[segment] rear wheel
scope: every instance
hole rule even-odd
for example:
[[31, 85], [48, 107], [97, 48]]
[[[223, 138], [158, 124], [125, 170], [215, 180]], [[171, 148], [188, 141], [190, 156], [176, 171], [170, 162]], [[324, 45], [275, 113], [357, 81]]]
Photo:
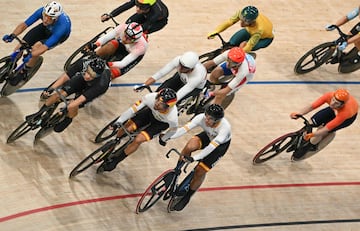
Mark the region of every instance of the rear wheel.
[[333, 42], [328, 42], [319, 45], [310, 50], [301, 57], [296, 64], [294, 68], [294, 72], [298, 74], [304, 74], [309, 72], [319, 67], [325, 63], [331, 58], [335, 51], [336, 47]]
[[150, 208], [165, 194], [168, 188], [172, 182], [174, 178], [175, 174], [175, 170], [171, 169], [170, 169], [161, 174], [160, 176], [151, 183], [142, 195], [138, 202], [136, 209], [136, 213], [139, 213], [147, 211]]
[[296, 133], [289, 133], [279, 137], [271, 142], [258, 152], [253, 159], [253, 164], [259, 164], [267, 161], [273, 158], [278, 155], [290, 146], [293, 142], [292, 142], [296, 136]]

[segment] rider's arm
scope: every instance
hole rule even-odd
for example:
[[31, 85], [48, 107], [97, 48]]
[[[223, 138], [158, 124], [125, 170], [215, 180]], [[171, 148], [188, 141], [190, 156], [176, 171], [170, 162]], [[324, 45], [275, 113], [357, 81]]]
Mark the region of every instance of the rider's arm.
[[259, 41], [261, 38], [263, 32], [264, 31], [260, 30], [255, 33], [251, 35], [250, 39], [246, 42], [246, 44], [243, 48], [243, 49], [246, 53], [250, 52], [253, 48]]
[[135, 6], [135, 0], [129, 0], [129, 1], [123, 4], [117, 8], [112, 11], [111, 11], [110, 15], [113, 17], [114, 17], [131, 8]]
[[176, 57], [164, 66], [157, 72], [151, 77], [156, 81], [160, 79], [173, 70], [179, 65], [179, 62], [180, 56], [178, 56]]
[[174, 139], [179, 137], [185, 134], [192, 129], [198, 126], [199, 126], [200, 123], [204, 116], [204, 114], [200, 114], [196, 116], [190, 121], [182, 127], [177, 129], [175, 133], [171, 134], [165, 134], [162, 138], [163, 141], [166, 141], [170, 139]]
[[113, 39], [119, 35], [120, 35], [120, 31], [124, 31], [126, 26], [125, 24], [120, 24], [112, 30], [110, 31], [106, 34], [98, 39], [95, 43], [96, 44], [99, 46], [101, 46], [108, 42], [109, 41]]
[[187, 83], [177, 91], [177, 95], [178, 101], [182, 100], [187, 95], [195, 89], [197, 88], [202, 89], [206, 80], [207, 72], [203, 65], [201, 64], [197, 64], [193, 70], [193, 71], [187, 74]]
[[210, 37], [215, 34], [218, 33], [220, 33], [228, 28], [240, 20], [239, 16], [241, 12], [242, 11], [238, 11], [231, 17], [227, 20], [222, 23], [216, 27], [214, 31], [208, 34], [208, 37]]
[[136, 103], [129, 108], [123, 113], [121, 115], [117, 120], [116, 123], [123, 123], [134, 116], [139, 110], [146, 106], [143, 102], [139, 101], [136, 102]]

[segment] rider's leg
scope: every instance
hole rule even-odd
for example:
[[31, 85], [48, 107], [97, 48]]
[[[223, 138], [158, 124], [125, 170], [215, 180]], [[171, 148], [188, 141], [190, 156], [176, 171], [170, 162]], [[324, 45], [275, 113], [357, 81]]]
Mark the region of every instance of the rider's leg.
[[245, 41], [249, 40], [251, 36], [247, 31], [246, 29], [242, 29], [238, 31], [230, 38], [229, 42], [230, 44], [230, 45], [234, 46], [238, 46], [244, 41]]
[[224, 76], [224, 71], [222, 67], [221, 66], [217, 66], [211, 73], [209, 77], [209, 79], [211, 83], [215, 83], [215, 84], [219, 82], [219, 78], [222, 76]]

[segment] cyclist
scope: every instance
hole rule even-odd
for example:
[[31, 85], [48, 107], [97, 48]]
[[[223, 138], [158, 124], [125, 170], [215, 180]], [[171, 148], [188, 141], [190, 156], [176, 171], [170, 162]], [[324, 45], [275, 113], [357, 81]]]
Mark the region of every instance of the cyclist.
[[[224, 110], [220, 105], [212, 104], [206, 108], [205, 113], [199, 114], [184, 126], [178, 129], [171, 137], [167, 134], [160, 136], [160, 142], [164, 145], [167, 140], [176, 138], [182, 136], [190, 130], [197, 127], [201, 127], [203, 131], [194, 136], [190, 139], [182, 150], [181, 154], [185, 156], [191, 156], [192, 152], [199, 150], [201, 150], [201, 152], [191, 158], [193, 160], [199, 162], [195, 169], [194, 177], [191, 181], [189, 191], [175, 203], [174, 201], [174, 207], [171, 209], [179, 211], [183, 209], [188, 203], [192, 195], [199, 189], [205, 178], [207, 172], [211, 170], [225, 154], [230, 146], [231, 138], [231, 125], [224, 117]], [[180, 162], [185, 160], [180, 158]]]
[[[349, 38], [339, 46], [339, 48], [342, 52], [346, 48], [348, 44], [352, 44], [353, 43], [356, 48], [357, 49], [352, 49], [358, 53], [356, 54], [358, 55], [349, 57], [349, 58], [353, 58], [352, 62], [357, 64], [360, 60], [360, 28], [359, 30], [360, 22], [353, 27], [349, 33], [349, 35], [353, 35], [353, 36]], [[358, 16], [359, 16], [359, 9], [360, 7], [357, 7], [336, 21], [335, 25], [340, 26], [341, 26], [352, 20]], [[330, 25], [325, 26], [325, 30], [330, 31], [334, 30], [335, 28]], [[338, 63], [339, 61], [336, 55], [331, 61], [332, 64]], [[345, 60], [347, 57], [343, 56]], [[347, 53], [350, 54], [351, 52]]]
[[272, 22], [264, 15], [260, 13], [256, 7], [252, 6], [247, 6], [238, 11], [231, 17], [226, 21], [221, 24], [212, 32], [208, 34], [208, 38], [213, 38], [216, 33], [219, 33], [227, 29], [227, 28], [240, 21], [240, 25], [243, 29], [236, 32], [230, 39], [229, 44], [235, 46], [239, 46], [244, 49], [245, 52], [255, 51], [261, 48], [265, 48], [271, 44], [274, 38]]
[[[93, 58], [95, 59], [85, 60], [81, 63], [82, 70], [78, 72], [73, 71], [76, 69], [71, 69], [67, 74], [63, 74], [48, 90], [49, 93], [53, 92], [55, 88], [61, 88], [61, 94], [65, 96], [65, 97], [74, 93], [76, 94], [76, 98], [70, 102], [66, 109], [63, 113], [67, 113], [66, 117], [54, 127], [54, 132], [62, 132], [71, 123], [73, 119], [78, 113], [78, 109], [106, 92], [109, 87], [111, 78], [110, 77], [110, 70], [106, 65], [105, 61], [99, 58]], [[31, 115], [27, 118], [41, 115], [46, 108], [51, 106], [59, 100], [60, 96], [57, 94], [52, 94], [37, 113]]]
[[187, 97], [191, 95], [194, 96], [198, 95], [204, 87], [206, 83], [206, 79], [207, 73], [205, 68], [199, 60], [199, 56], [195, 52], [189, 51], [181, 55], [174, 58], [151, 77], [146, 80], [144, 85], [150, 85], [154, 83], [158, 80], [162, 78], [170, 72], [176, 70], [177, 72], [170, 78], [165, 81], [156, 91], [158, 91], [163, 88], [170, 88], [177, 92], [177, 96], [178, 102]]
[[148, 42], [143, 36], [143, 30], [141, 25], [137, 23], [133, 22], [128, 24], [121, 24], [105, 35], [101, 37], [94, 43], [89, 43], [89, 49], [96, 50], [96, 54], [101, 57], [106, 59], [108, 57], [114, 55], [121, 60], [107, 63], [109, 67], [110, 67], [113, 79], [122, 76], [130, 70], [140, 62], [144, 56], [147, 50], [148, 46]]
[[[210, 67], [217, 66], [211, 72], [209, 77], [209, 81], [213, 83], [218, 83], [219, 79], [224, 76], [234, 76], [232, 80], [223, 88], [214, 91], [209, 94], [215, 96], [214, 103], [222, 105], [225, 98], [228, 96], [232, 95], [248, 82], [253, 79], [256, 70], [256, 66], [255, 61], [252, 55], [245, 53], [243, 49], [239, 47], [234, 47], [224, 52], [212, 60], [208, 61], [207, 64]], [[224, 109], [229, 105], [223, 105]]]
[[355, 120], [357, 116], [358, 108], [358, 103], [354, 97], [345, 89], [340, 88], [335, 91], [325, 93], [311, 104], [306, 106], [302, 109], [297, 112], [290, 113], [290, 117], [293, 119], [297, 119], [299, 117], [296, 115], [304, 115], [310, 112], [324, 104], [330, 105], [314, 114], [311, 118], [312, 123], [319, 128], [314, 132], [304, 135], [304, 140], [309, 142], [302, 148], [294, 152], [295, 159], [299, 159], [303, 156], [309, 151], [316, 151], [318, 143], [325, 137], [330, 133], [344, 128], [351, 125]]
[[112, 11], [109, 15], [104, 13], [101, 17], [101, 21], [107, 21], [110, 17], [114, 17], [131, 8], [136, 6], [136, 13], [127, 19], [126, 23], [136, 22], [142, 25], [145, 34], [149, 34], [161, 30], [167, 23], [169, 14], [167, 6], [160, 0], [130, 0], [128, 1]]
[[[27, 32], [23, 38], [32, 48], [32, 53], [23, 59], [27, 62], [23, 70], [16, 76], [10, 80], [10, 84], [14, 86], [18, 84], [22, 80], [27, 78], [27, 73], [36, 63], [38, 57], [47, 51], [64, 42], [69, 37], [71, 30], [71, 22], [69, 17], [63, 10], [61, 4], [55, 1], [53, 1], [39, 8], [28, 18], [23, 22], [18, 25], [10, 35], [7, 34], [2, 37], [5, 42], [12, 42], [15, 35], [18, 36], [38, 20], [42, 20], [42, 22]], [[18, 49], [20, 45], [15, 48]]]
[[[125, 129], [130, 132], [133, 132], [141, 127], [142, 130], [135, 138], [124, 150], [122, 150], [113, 157], [104, 161], [97, 170], [98, 174], [104, 171], [111, 171], [116, 168], [117, 164], [136, 151], [141, 144], [150, 140], [164, 130], [168, 129], [167, 134], [170, 136], [175, 133], [176, 129], [178, 126], [178, 113], [176, 105], [177, 97], [175, 91], [169, 88], [163, 88], [161, 91], [147, 94], [141, 100], [137, 102], [131, 107], [125, 111], [111, 127], [114, 128], [119, 126], [125, 123]], [[118, 130], [117, 137], [121, 137], [126, 133], [121, 129]]]

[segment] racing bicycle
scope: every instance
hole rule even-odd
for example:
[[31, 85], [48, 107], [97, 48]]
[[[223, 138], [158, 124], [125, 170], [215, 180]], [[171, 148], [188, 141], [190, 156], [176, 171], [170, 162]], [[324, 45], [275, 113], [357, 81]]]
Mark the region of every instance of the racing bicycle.
[[[11, 54], [0, 59], [0, 83], [5, 82], [1, 90], [1, 96], [8, 96], [13, 93], [27, 83], [36, 73], [39, 69], [43, 62], [43, 57], [39, 56], [35, 65], [35, 66], [30, 69], [27, 73], [27, 77], [15, 85], [12, 85], [10, 81], [18, 76], [24, 68], [26, 63], [24, 60], [26, 56], [31, 55], [32, 49], [30, 45], [15, 35], [14, 34], [14, 38], [20, 43], [20, 47], [15, 51]], [[23, 59], [21, 62], [21, 57]]]
[[[169, 200], [167, 210], [169, 212], [173, 211], [176, 204], [180, 202], [183, 197], [188, 191], [190, 187], [190, 183], [194, 175], [196, 165], [192, 171], [187, 174], [183, 180], [179, 183], [179, 178], [182, 172], [187, 173], [186, 169], [192, 159], [187, 156], [183, 156], [187, 162], [179, 161], [174, 169], [169, 169], [165, 171], [159, 176], [149, 185], [140, 198], [137, 204], [136, 209], [136, 214], [141, 213], [146, 211], [158, 202], [162, 198], [164, 201]], [[182, 156], [178, 150], [172, 148], [166, 153], [166, 157], [169, 158], [170, 153], [174, 152], [180, 156]]]
[[354, 71], [360, 68], [360, 62], [358, 54], [358, 49], [355, 47], [350, 51], [346, 54], [339, 50], [338, 46], [344, 42], [349, 38], [359, 33], [360, 29], [360, 23], [356, 24], [351, 31], [351, 35], [348, 35], [341, 31], [339, 27], [335, 25], [331, 25], [330, 28], [336, 29], [340, 36], [339, 38], [334, 41], [330, 42], [326, 42], [319, 45], [313, 48], [304, 54], [297, 62], [294, 68], [294, 72], [297, 74], [303, 74], [308, 73], [316, 69], [324, 64], [335, 64], [339, 63], [338, 68], [338, 73], [349, 73]]
[[[253, 160], [253, 164], [260, 164], [265, 162], [277, 156], [284, 151], [289, 152], [294, 152], [299, 149], [303, 148], [307, 143], [303, 138], [304, 134], [311, 133], [315, 125], [311, 124], [304, 116], [298, 114], [298, 117], [302, 119], [305, 125], [300, 129], [294, 132], [287, 133], [277, 138], [268, 144], [264, 147], [254, 156]], [[312, 156], [321, 150], [325, 147], [334, 139], [336, 133], [329, 133], [317, 146], [317, 150], [308, 152], [301, 158], [295, 158], [293, 154], [291, 157], [291, 161], [297, 161], [306, 159]]]

